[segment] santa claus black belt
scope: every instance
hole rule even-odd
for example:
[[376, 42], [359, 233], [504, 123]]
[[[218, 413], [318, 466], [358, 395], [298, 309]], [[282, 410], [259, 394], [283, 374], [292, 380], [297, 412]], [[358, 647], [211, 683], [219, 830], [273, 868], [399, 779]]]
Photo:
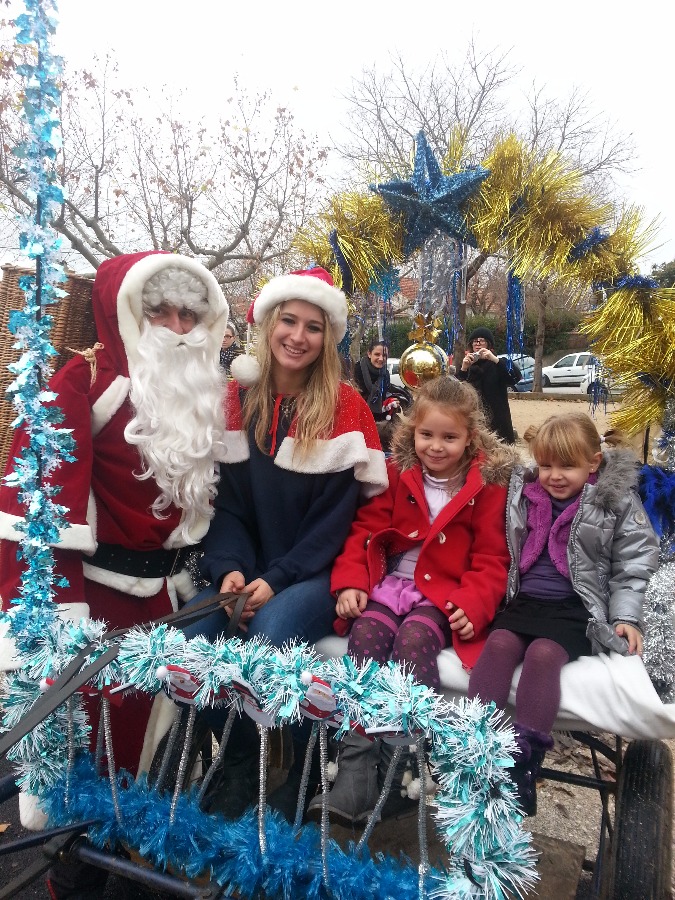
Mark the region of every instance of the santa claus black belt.
[[99, 543], [96, 551], [92, 557], [85, 557], [85, 561], [94, 566], [117, 573], [134, 577], [149, 578], [168, 577], [182, 570], [189, 553], [193, 548], [188, 547], [170, 550], [160, 549], [145, 551], [137, 551], [125, 548], [120, 545]]

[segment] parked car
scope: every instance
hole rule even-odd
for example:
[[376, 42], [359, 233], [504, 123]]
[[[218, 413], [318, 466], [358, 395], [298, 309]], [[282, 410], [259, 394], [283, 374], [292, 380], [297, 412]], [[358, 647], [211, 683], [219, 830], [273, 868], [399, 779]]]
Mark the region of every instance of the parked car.
[[565, 386], [570, 387], [579, 387], [587, 374], [589, 365], [595, 364], [595, 360], [592, 354], [587, 351], [568, 354], [553, 364], [542, 368], [542, 383], [543, 387]]
[[520, 370], [522, 377], [512, 390], [516, 392], [530, 392], [533, 386], [535, 361], [533, 357], [525, 355], [509, 354], [499, 354], [497, 358], [504, 359], [511, 359]]
[[400, 377], [399, 370], [400, 358], [387, 358], [387, 367], [389, 371], [391, 384], [404, 389], [405, 386]]

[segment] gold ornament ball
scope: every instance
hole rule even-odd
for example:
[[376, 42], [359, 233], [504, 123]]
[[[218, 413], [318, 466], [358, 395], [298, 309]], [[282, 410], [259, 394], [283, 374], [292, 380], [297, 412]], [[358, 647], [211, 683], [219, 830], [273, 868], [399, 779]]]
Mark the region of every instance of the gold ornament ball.
[[438, 345], [425, 342], [420, 342], [412, 345], [404, 351], [400, 359], [399, 374], [405, 385], [413, 390], [419, 387], [425, 382], [446, 374], [448, 370], [448, 359], [446, 354]]

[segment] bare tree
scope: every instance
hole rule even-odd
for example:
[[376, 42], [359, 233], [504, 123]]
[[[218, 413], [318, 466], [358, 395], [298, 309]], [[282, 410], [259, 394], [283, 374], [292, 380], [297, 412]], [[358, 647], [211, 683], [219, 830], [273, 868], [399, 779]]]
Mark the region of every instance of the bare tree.
[[[412, 170], [412, 150], [416, 134], [422, 129], [439, 160], [445, 158], [451, 143], [458, 135], [462, 158], [449, 161], [457, 167], [482, 162], [499, 139], [514, 131], [533, 152], [533, 159], [540, 160], [553, 151], [584, 176], [589, 193], [600, 199], [617, 194], [613, 175], [629, 170], [634, 153], [631, 137], [620, 134], [611, 122], [593, 111], [588, 95], [575, 88], [563, 102], [549, 98], [544, 89], [533, 84], [525, 96], [524, 110], [515, 107], [512, 95], [517, 73], [508, 52], [482, 52], [472, 39], [463, 60], [457, 66], [447, 54], [440, 55], [419, 72], [412, 70], [401, 55], [393, 57], [390, 72], [367, 69], [352, 82], [345, 125], [349, 137], [337, 149], [350, 168], [348, 178], [375, 181], [398, 176], [407, 177]], [[480, 305], [481, 292], [470, 285], [491, 255], [485, 249], [468, 250], [467, 280], [467, 306]], [[544, 278], [536, 290], [542, 325], [549, 282]], [[460, 320], [463, 327], [467, 308], [461, 307]], [[463, 352], [461, 337], [457, 343], [457, 352]], [[543, 331], [538, 338], [543, 347]]]
[[443, 158], [448, 148], [448, 140], [453, 128], [459, 128], [464, 143], [474, 163], [484, 156], [495, 134], [506, 125], [502, 106], [499, 101], [500, 91], [516, 73], [508, 61], [508, 52], [481, 52], [472, 39], [462, 62], [456, 66], [445, 51], [419, 72], [411, 70], [401, 54], [392, 56], [391, 71], [379, 73], [376, 68], [365, 69], [359, 77], [353, 79], [351, 93], [343, 98], [348, 102], [348, 113], [342, 126], [348, 137], [337, 144], [339, 154], [351, 164], [350, 176], [378, 180], [410, 171], [412, 149], [416, 135], [422, 129], [435, 153]]
[[568, 96], [561, 100], [547, 96], [544, 88], [533, 83], [526, 97], [527, 111], [522, 131], [530, 146], [540, 156], [551, 151], [561, 154], [571, 166], [582, 173], [591, 192], [600, 197], [614, 196], [617, 189], [612, 178], [619, 172], [631, 172], [634, 168], [635, 148], [631, 134], [621, 133], [613, 122], [593, 109], [589, 93], [574, 86]]
[[[147, 248], [178, 251], [201, 257], [222, 283], [251, 281], [286, 257], [294, 234], [314, 207], [322, 183], [320, 170], [327, 153], [297, 128], [290, 110], [276, 105], [269, 93], [251, 96], [235, 81], [231, 96], [224, 101], [226, 116], [212, 124], [188, 121], [184, 98], [161, 97], [159, 103], [141, 92], [119, 86], [114, 61], [107, 57], [94, 70], [70, 73], [63, 84], [61, 122], [63, 144], [57, 163], [67, 197], [53, 226], [66, 238], [72, 250], [95, 268], [104, 258]], [[22, 214], [32, 209], [31, 193], [22, 181], [20, 162], [11, 151], [23, 139], [23, 121], [16, 107], [21, 85], [13, 66], [0, 67], [0, 204]]]

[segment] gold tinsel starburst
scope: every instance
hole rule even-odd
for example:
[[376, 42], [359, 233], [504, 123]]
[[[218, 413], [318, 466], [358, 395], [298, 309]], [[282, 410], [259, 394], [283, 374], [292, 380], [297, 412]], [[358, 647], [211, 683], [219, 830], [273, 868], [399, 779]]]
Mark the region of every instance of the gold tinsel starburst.
[[414, 319], [414, 328], [408, 334], [409, 339], [418, 342], [423, 342], [435, 344], [438, 337], [444, 327], [442, 319], [438, 318], [432, 318], [428, 315], [421, 314], [417, 314]]
[[[638, 207], [628, 207], [622, 211], [614, 230], [607, 229], [610, 233], [606, 240], [594, 246], [591, 251], [577, 260], [568, 260], [565, 270], [565, 279], [570, 281], [575, 279], [588, 285], [603, 282], [611, 282], [621, 275], [637, 273], [637, 261], [646, 251], [653, 240], [654, 230], [654, 223], [644, 226], [641, 211]], [[594, 224], [601, 226], [601, 222]]]
[[329, 239], [331, 232], [336, 231], [339, 249], [347, 261], [352, 274], [354, 291], [367, 292], [372, 282], [383, 269], [402, 260], [403, 229], [400, 216], [390, 214], [381, 197], [375, 194], [345, 192], [331, 198], [327, 209], [310, 222], [307, 227], [298, 233], [294, 241], [294, 247], [309, 259], [331, 271], [336, 285], [342, 287], [342, 277]]
[[627, 388], [622, 398], [622, 409], [612, 416], [612, 423], [632, 435], [662, 419], [666, 402], [675, 384], [675, 289], [657, 289], [644, 286], [627, 285], [611, 292], [601, 307], [590, 314], [580, 328], [593, 340], [593, 349], [615, 376]]
[[469, 200], [467, 207], [467, 219], [470, 229], [482, 251], [489, 254], [495, 253], [499, 248], [508, 225], [516, 211], [526, 183], [526, 176], [534, 161], [534, 156], [513, 133], [498, 141], [482, 165], [491, 172], [482, 184], [479, 192]]

